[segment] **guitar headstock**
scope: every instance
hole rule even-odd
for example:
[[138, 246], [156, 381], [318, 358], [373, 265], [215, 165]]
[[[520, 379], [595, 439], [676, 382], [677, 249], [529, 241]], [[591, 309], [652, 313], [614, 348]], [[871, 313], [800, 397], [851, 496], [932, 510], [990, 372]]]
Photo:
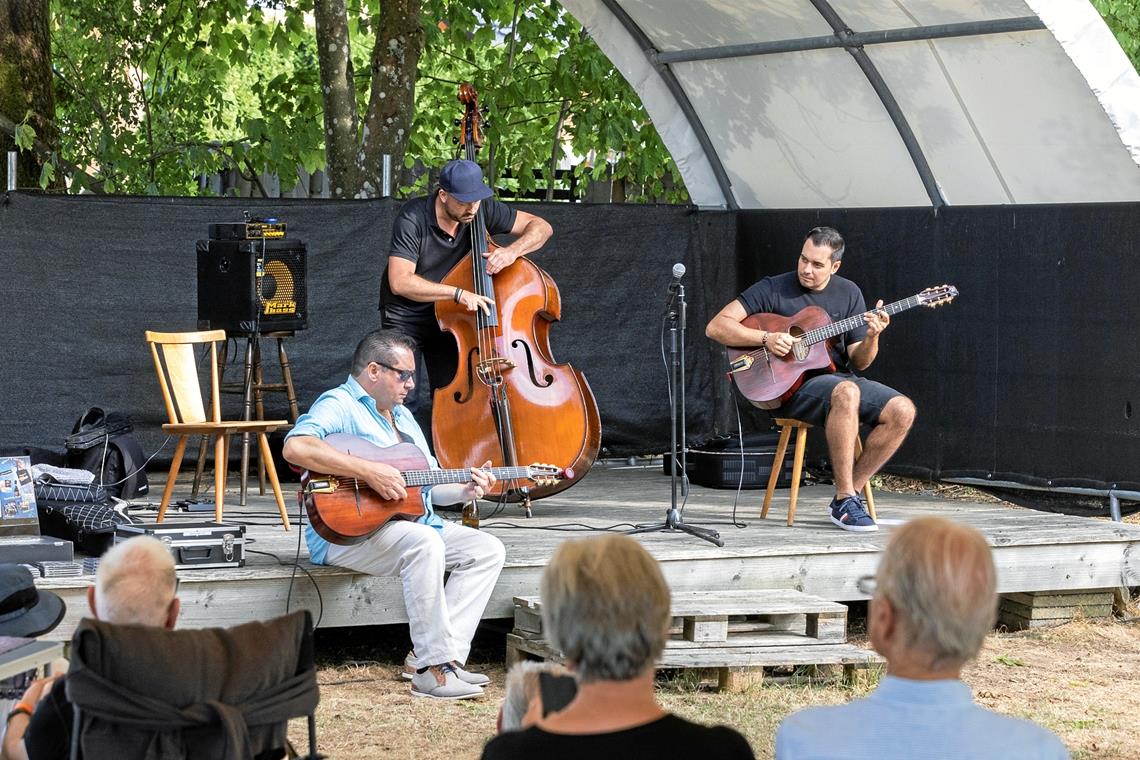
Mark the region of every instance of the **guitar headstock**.
[[934, 308], [948, 303], [958, 296], [958, 291], [956, 287], [951, 285], [940, 285], [923, 290], [917, 296], [920, 305], [923, 305], [929, 308]]
[[552, 485], [562, 479], [573, 477], [573, 471], [547, 464], [539, 464], [537, 463], [527, 466], [527, 477], [537, 485]]

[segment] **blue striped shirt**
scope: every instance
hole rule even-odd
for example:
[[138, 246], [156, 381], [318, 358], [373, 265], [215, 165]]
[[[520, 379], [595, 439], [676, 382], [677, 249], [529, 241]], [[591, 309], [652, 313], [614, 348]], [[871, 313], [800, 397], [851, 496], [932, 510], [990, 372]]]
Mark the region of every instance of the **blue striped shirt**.
[[[311, 436], [322, 439], [335, 433], [345, 433], [354, 435], [382, 447], [390, 446], [403, 442], [400, 433], [408, 437], [427, 457], [430, 469], [438, 468], [438, 462], [431, 453], [422, 431], [410, 411], [400, 404], [392, 410], [395, 427], [377, 410], [375, 401], [353, 377], [349, 376], [345, 383], [322, 394], [313, 404], [309, 411], [300, 417], [286, 437]], [[305, 535], [312, 563], [320, 565], [325, 563], [329, 542], [317, 534], [310, 523], [305, 529]], [[426, 513], [417, 521], [442, 530], [443, 521], [433, 510], [429, 487], [424, 487], [421, 492]]]

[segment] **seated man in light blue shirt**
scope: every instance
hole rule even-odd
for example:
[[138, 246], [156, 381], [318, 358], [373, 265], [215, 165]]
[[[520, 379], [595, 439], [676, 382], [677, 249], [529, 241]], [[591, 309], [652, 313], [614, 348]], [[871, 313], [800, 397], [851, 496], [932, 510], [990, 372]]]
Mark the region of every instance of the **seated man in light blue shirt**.
[[[494, 474], [473, 467], [467, 484], [436, 485], [421, 491], [425, 514], [417, 520], [392, 520], [361, 542], [350, 545], [331, 544], [308, 525], [305, 533], [312, 562], [344, 567], [372, 575], [400, 576], [414, 650], [407, 659], [405, 675], [411, 679], [413, 695], [443, 699], [481, 697], [488, 677], [463, 669], [473, 636], [504, 564], [504, 545], [494, 536], [439, 518], [432, 506], [477, 500], [494, 484]], [[374, 330], [364, 337], [354, 352], [352, 373], [345, 383], [322, 394], [288, 434], [283, 455], [291, 463], [317, 473], [351, 477], [363, 482], [385, 500], [407, 498], [404, 479], [397, 467], [339, 451], [323, 439], [335, 433], [351, 434], [382, 448], [410, 442], [420, 449], [432, 469], [439, 468], [415, 419], [402, 402], [414, 385], [414, 341], [395, 330]]]
[[978, 653], [997, 616], [996, 573], [989, 546], [978, 530], [940, 518], [928, 517], [905, 524], [891, 537], [874, 580], [867, 625], [873, 647], [887, 659], [887, 673], [871, 695], [846, 705], [805, 709], [788, 716], [777, 730], [775, 755], [778, 760], [868, 759], [949, 760], [985, 758], [1052, 760], [1070, 757], [1065, 747], [1053, 733], [1027, 720], [1003, 716], [974, 704], [971, 688], [960, 680], [961, 668]]

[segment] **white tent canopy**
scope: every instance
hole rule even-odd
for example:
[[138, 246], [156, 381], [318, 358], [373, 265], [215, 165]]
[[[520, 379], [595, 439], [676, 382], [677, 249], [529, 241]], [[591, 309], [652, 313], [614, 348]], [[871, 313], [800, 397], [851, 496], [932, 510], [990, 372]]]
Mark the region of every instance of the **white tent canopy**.
[[682, 174], [694, 203], [707, 208], [828, 208], [1140, 201], [1140, 78], [1089, 0], [563, 0], [637, 91]]

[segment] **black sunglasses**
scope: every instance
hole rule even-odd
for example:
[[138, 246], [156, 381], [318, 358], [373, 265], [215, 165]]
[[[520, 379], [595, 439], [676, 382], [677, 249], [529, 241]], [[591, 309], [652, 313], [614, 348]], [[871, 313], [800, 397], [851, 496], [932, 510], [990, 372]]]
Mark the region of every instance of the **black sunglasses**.
[[414, 369], [409, 370], [397, 368], [383, 362], [375, 362], [380, 366], [397, 373], [399, 382], [405, 383], [414, 377], [415, 373]]

